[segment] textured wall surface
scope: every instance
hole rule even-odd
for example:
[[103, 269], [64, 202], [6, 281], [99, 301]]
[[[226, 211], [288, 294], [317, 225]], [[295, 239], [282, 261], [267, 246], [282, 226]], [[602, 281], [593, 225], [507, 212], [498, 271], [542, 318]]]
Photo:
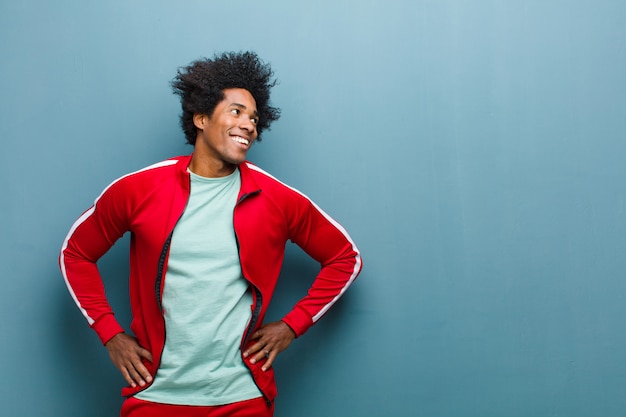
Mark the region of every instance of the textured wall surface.
[[[55, 262], [63, 239], [73, 221], [113, 179], [167, 157], [190, 152], [178, 125], [179, 103], [168, 86], [178, 67], [218, 51], [251, 49], [271, 63], [280, 81], [272, 98], [284, 115], [249, 154], [252, 161], [309, 196], [347, 228], [363, 252], [365, 270], [345, 298], [315, 327], [280, 357], [276, 365], [279, 388], [276, 416], [577, 417], [624, 415], [626, 320], [626, 163], [626, 3], [620, 0], [570, 1], [356, 0], [303, 2], [270, 0], [265, 2], [24, 0], [0, 2], [0, 232], [0, 314], [1, 415], [5, 416], [106, 417], [117, 415], [123, 382], [69, 296]], [[318, 267], [290, 245], [282, 279], [270, 314], [277, 319], [302, 295]], [[122, 322], [128, 323], [126, 237], [100, 261], [109, 296]]]

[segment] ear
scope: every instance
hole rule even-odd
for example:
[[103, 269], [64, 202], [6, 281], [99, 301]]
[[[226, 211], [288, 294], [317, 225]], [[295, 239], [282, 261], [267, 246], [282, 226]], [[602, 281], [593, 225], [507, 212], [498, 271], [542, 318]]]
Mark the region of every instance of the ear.
[[200, 130], [204, 130], [208, 118], [207, 115], [199, 113], [194, 113], [193, 117], [193, 121], [196, 128]]

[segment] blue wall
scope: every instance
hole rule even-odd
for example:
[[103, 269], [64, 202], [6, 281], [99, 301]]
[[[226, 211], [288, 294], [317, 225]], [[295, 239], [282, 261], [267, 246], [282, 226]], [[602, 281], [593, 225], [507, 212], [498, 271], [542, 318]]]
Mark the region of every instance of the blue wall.
[[[391, 0], [226, 2], [166, 1], [0, 0], [0, 229], [4, 237], [0, 242], [0, 336], [0, 413], [4, 416], [113, 416], [118, 412], [122, 380], [69, 297], [55, 261], [67, 228], [111, 180], [171, 155], [189, 153], [178, 126], [179, 106], [168, 85], [178, 66], [216, 51], [253, 49], [272, 64], [281, 82], [272, 98], [284, 114], [249, 158], [310, 196], [349, 230], [363, 251], [365, 270], [345, 299], [319, 324], [281, 356], [277, 366], [280, 393], [276, 416], [418, 416], [439, 417], [626, 416], [626, 360], [626, 255], [626, 3], [620, 0], [538, 1]], [[291, 249], [271, 315], [277, 319], [301, 295], [316, 267], [295, 248]], [[100, 262], [111, 300], [123, 321], [128, 321], [126, 239]]]

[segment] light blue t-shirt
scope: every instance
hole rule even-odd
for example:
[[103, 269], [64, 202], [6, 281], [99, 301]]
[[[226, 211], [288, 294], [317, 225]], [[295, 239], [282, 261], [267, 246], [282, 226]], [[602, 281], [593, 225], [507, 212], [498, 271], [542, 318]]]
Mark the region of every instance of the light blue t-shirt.
[[173, 233], [163, 293], [163, 305], [166, 331], [166, 338], [160, 366], [151, 387], [135, 395], [139, 399], [162, 403], [206, 406], [221, 405], [262, 396], [241, 358], [239, 347], [243, 333], [251, 317], [252, 298], [247, 281], [242, 276], [233, 224], [233, 212], [240, 185], [239, 170], [232, 174], [221, 178], [206, 178], [191, 173], [191, 192], [187, 206]]

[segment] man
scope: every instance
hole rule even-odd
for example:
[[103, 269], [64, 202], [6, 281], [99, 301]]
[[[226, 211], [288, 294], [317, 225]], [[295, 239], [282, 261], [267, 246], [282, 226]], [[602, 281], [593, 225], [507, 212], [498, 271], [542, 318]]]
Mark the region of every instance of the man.
[[[193, 154], [166, 160], [120, 178], [107, 187], [91, 207], [74, 223], [64, 242], [59, 261], [70, 294], [107, 349], [112, 361], [128, 383], [121, 415], [129, 417], [156, 416], [272, 416], [276, 389], [272, 366], [277, 356], [325, 314], [351, 284], [361, 270], [361, 255], [345, 230], [300, 192], [284, 184], [246, 160], [247, 151], [271, 123], [279, 118], [280, 111], [270, 105], [270, 90], [275, 84], [272, 69], [253, 53], [227, 53], [196, 61], [179, 71], [172, 84], [182, 103], [181, 124], [188, 142], [194, 146]], [[322, 265], [305, 297], [278, 322], [262, 324], [279, 275], [286, 241], [291, 240]], [[130, 326], [135, 336], [127, 335], [114, 317], [95, 262], [127, 231], [131, 231], [130, 264], [130, 294], [133, 319]]]

